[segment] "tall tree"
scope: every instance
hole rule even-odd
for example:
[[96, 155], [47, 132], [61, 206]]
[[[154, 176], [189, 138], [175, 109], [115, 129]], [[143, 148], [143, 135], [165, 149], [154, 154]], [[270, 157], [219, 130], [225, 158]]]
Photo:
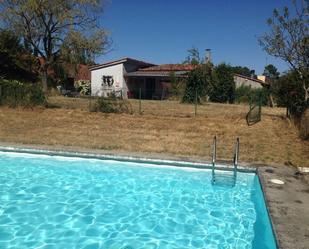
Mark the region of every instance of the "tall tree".
[[273, 65], [271, 64], [269, 64], [265, 66], [263, 73], [263, 75], [269, 78], [270, 79], [279, 79], [280, 73], [277, 68]]
[[11, 79], [23, 79], [29, 81], [35, 80], [36, 76], [35, 72], [37, 68], [36, 61], [34, 57], [30, 54], [20, 42], [20, 38], [10, 31], [6, 30], [0, 30], [0, 78]]
[[269, 104], [272, 108], [274, 105], [273, 95], [274, 89], [277, 84], [276, 84], [279, 78], [280, 74], [275, 66], [271, 64], [268, 64], [264, 69], [263, 75], [267, 77], [267, 82], [269, 83], [268, 92]]
[[292, 70], [293, 70], [299, 75], [300, 81], [304, 90], [304, 99], [308, 104], [309, 96], [309, 23], [309, 0], [298, 0], [300, 1], [292, 0], [294, 8], [291, 12], [286, 6], [282, 11], [274, 9], [272, 18], [269, 18], [267, 22], [270, 28], [270, 31], [259, 38], [260, 44], [267, 53], [271, 55], [282, 59], [288, 63]]
[[202, 63], [200, 56], [199, 50], [195, 47], [191, 47], [193, 48], [187, 50], [188, 54], [186, 58], [183, 63], [186, 64], [188, 64], [197, 65]]
[[209, 90], [209, 98], [211, 101], [218, 102], [227, 102], [232, 103], [234, 102], [235, 90], [235, 84], [233, 74], [233, 69], [230, 65], [223, 63], [221, 63], [214, 68], [214, 72], [215, 76], [214, 80], [210, 83]]
[[44, 90], [47, 91], [47, 76], [48, 68], [59, 61], [62, 48], [74, 48], [75, 50], [84, 51], [84, 56], [91, 58], [96, 54], [104, 53], [109, 43], [107, 32], [103, 29], [98, 21], [103, 9], [103, 4], [102, 0], [5, 0], [1, 0], [0, 5], [1, 12], [0, 16], [5, 23], [6, 27], [21, 35], [33, 52], [42, 58], [41, 68], [42, 84]]

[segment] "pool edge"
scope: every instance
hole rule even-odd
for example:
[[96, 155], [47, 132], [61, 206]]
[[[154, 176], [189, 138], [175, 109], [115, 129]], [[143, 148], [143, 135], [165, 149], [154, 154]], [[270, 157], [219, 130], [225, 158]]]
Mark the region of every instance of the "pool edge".
[[259, 168], [257, 168], [256, 171], [256, 173], [258, 177], [259, 182], [262, 192], [266, 209], [270, 223], [272, 231], [273, 231], [275, 243], [276, 243], [276, 248], [279, 249], [281, 248], [278, 238], [278, 233], [276, 229], [275, 225], [272, 218], [271, 211], [270, 213], [269, 201], [266, 195], [265, 180], [263, 176], [260, 172]]
[[[147, 157], [134, 156], [113, 154], [97, 153], [83, 152], [78, 151], [49, 149], [29, 148], [16, 146], [0, 146], [0, 151], [4, 152], [23, 153], [27, 153], [40, 155], [59, 156], [72, 157], [76, 157], [90, 159], [108, 160], [123, 161], [137, 163], [144, 163], [156, 165], [163, 164], [167, 166], [188, 167], [200, 169], [211, 169], [211, 163], [200, 160], [186, 160], [182, 158], [176, 159], [162, 159]], [[240, 164], [237, 169], [239, 172], [252, 173], [257, 173], [257, 167], [252, 167], [244, 166]], [[216, 170], [223, 170], [232, 171], [234, 166], [230, 166], [225, 163], [221, 163], [217, 165]]]

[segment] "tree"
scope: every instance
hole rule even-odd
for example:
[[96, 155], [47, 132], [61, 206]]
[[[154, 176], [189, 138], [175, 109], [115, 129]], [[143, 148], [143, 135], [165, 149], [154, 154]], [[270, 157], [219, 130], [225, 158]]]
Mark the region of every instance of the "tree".
[[280, 74], [275, 66], [271, 64], [270, 64], [266, 66], [265, 66], [264, 70], [263, 75], [267, 77], [267, 82], [269, 83], [268, 92], [269, 103], [272, 108], [274, 106], [273, 93], [275, 85], [279, 78]]
[[263, 75], [269, 78], [270, 79], [275, 80], [279, 79], [280, 73], [277, 68], [273, 65], [271, 64], [267, 64], [269, 65], [265, 66], [264, 70]]
[[196, 100], [199, 104], [201, 101], [201, 99], [207, 95], [207, 90], [210, 83], [213, 79], [213, 66], [211, 63], [207, 63], [196, 67], [196, 68], [188, 73], [188, 77], [187, 78], [185, 92], [182, 101], [186, 103], [194, 103]]
[[252, 75], [253, 70], [251, 70], [247, 67], [238, 66], [234, 66], [233, 69], [233, 73], [238, 74], [249, 77], [253, 76]]
[[35, 58], [25, 49], [21, 43], [19, 38], [14, 33], [7, 30], [0, 30], [0, 78], [11, 79], [23, 79], [29, 81], [33, 81], [35, 78], [35, 71], [36, 67]]
[[26, 43], [35, 55], [42, 57], [41, 69], [42, 83], [45, 92], [47, 89], [47, 70], [61, 59], [61, 50], [65, 48], [73, 53], [77, 51], [83, 51], [83, 55], [91, 59], [95, 54], [99, 54], [104, 52], [109, 43], [107, 32], [99, 25], [98, 18], [102, 11], [102, 0], [5, 0], [0, 1], [1, 17], [5, 23], [6, 27], [21, 35]]
[[197, 48], [193, 47], [192, 48], [187, 50], [188, 54], [184, 62], [182, 63], [187, 64], [197, 65], [202, 63], [200, 56], [199, 50]]
[[235, 88], [235, 84], [234, 80], [233, 69], [230, 65], [223, 63], [221, 63], [214, 68], [215, 77], [213, 81], [210, 83], [209, 90], [209, 98], [211, 101], [218, 102], [227, 102], [232, 103], [234, 102]]
[[278, 81], [276, 81], [273, 88], [273, 92], [278, 106], [287, 107], [289, 113], [293, 114], [295, 116], [301, 116], [307, 106], [303, 97], [304, 95], [304, 90], [302, 87], [301, 80], [299, 74], [295, 70], [291, 70], [280, 77]]
[[308, 106], [309, 94], [309, 53], [309, 0], [304, 0], [298, 1], [293, 1], [294, 11], [291, 12], [286, 6], [282, 11], [274, 9], [272, 18], [269, 18], [267, 22], [270, 28], [270, 31], [259, 38], [260, 46], [269, 54], [275, 57], [280, 58], [288, 63], [291, 69], [295, 71], [299, 76], [300, 81], [299, 82], [304, 90], [304, 95], [303, 97]]

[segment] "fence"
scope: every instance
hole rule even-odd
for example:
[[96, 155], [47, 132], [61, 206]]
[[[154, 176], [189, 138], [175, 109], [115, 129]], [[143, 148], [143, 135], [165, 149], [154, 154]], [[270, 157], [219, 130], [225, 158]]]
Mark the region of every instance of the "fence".
[[[192, 103], [182, 103], [182, 94], [171, 94], [166, 91], [166, 92], [159, 94], [150, 89], [135, 88], [135, 95], [123, 96], [122, 97], [115, 94], [105, 98], [90, 96], [72, 95], [75, 97], [67, 97], [60, 95], [47, 96], [47, 107], [71, 109], [81, 109], [85, 111], [112, 113], [126, 113], [136, 115], [146, 115], [187, 118], [194, 117], [212, 117], [216, 118], [220, 116], [220, 118], [245, 118], [248, 111], [248, 105], [228, 105], [217, 103], [208, 102], [207, 100], [200, 97], [196, 91]], [[12, 107], [21, 106], [34, 106], [29, 101], [37, 98], [40, 100], [41, 95], [31, 90], [29, 95], [29, 88], [27, 91], [22, 88], [14, 88], [9, 91], [2, 88], [0, 83], [0, 104]], [[253, 114], [252, 110], [249, 115]]]
[[[93, 111], [98, 109], [98, 105], [102, 105], [106, 108], [106, 112], [110, 112], [113, 107], [121, 105], [121, 107], [128, 106], [124, 109], [133, 114], [153, 114], [157, 115], [159, 111], [163, 115], [171, 115], [171, 114], [181, 116], [196, 116], [200, 114], [199, 111], [200, 107], [204, 104], [196, 91], [194, 99], [191, 103], [182, 103], [182, 99], [181, 95], [173, 95], [167, 92], [169, 91], [163, 89], [161, 92], [155, 92], [151, 89], [136, 88], [134, 89], [131, 88], [127, 95], [122, 94], [118, 94], [118, 92], [124, 93], [121, 91], [116, 91], [112, 92], [104, 97], [95, 97], [85, 96], [81, 99], [88, 99], [88, 109]], [[182, 110], [177, 110], [179, 104], [183, 105], [182, 106]], [[84, 103], [84, 107], [86, 106]]]

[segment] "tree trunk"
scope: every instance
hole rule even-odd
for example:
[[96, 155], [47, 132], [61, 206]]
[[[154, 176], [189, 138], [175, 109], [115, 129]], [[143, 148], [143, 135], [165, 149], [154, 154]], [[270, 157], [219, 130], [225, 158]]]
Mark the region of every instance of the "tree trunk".
[[42, 76], [41, 74], [42, 78], [42, 86], [44, 93], [46, 93], [48, 89], [47, 78], [48, 78], [47, 67], [44, 66], [42, 69]]
[[270, 107], [274, 107], [275, 104], [274, 103], [273, 97], [271, 92], [269, 95], [269, 105]]

